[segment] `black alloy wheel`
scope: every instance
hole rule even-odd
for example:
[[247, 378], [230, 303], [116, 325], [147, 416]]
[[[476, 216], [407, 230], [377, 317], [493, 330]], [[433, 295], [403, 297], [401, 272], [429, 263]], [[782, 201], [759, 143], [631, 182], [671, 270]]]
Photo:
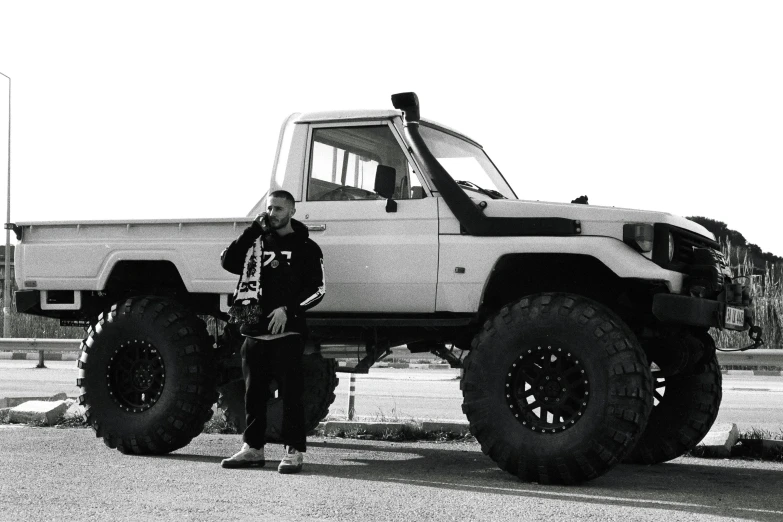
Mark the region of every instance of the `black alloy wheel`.
[[109, 393], [118, 405], [126, 411], [138, 413], [146, 410], [153, 406], [159, 399], [164, 388], [165, 380], [165, 367], [161, 354], [151, 343], [134, 339], [120, 345], [111, 357], [107, 369]]
[[589, 399], [589, 381], [585, 377], [585, 371], [578, 358], [565, 348], [549, 345], [526, 349], [509, 369], [506, 380], [507, 402], [516, 419], [524, 426], [534, 432], [554, 434], [573, 427], [580, 419], [587, 407]]

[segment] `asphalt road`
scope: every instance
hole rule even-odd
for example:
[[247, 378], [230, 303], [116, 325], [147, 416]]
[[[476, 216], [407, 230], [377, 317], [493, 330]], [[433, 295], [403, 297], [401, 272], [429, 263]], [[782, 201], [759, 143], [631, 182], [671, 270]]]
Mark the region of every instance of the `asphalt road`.
[[[369, 374], [356, 376], [355, 409], [358, 420], [465, 420], [461, 408], [461, 396], [457, 370], [421, 370], [372, 368]], [[783, 430], [783, 377], [756, 377], [748, 375], [723, 375], [723, 399], [717, 423], [736, 423], [741, 431], [753, 428], [763, 429], [776, 434]], [[75, 398], [80, 392], [75, 383], [78, 372], [75, 361], [49, 361], [46, 369], [35, 369], [36, 360], [0, 360], [0, 397], [50, 396], [61, 391]], [[336, 391], [337, 397], [330, 410], [330, 418], [345, 419], [347, 412], [350, 374], [339, 373], [340, 382]]]
[[602, 522], [751, 520], [776, 521], [783, 519], [783, 464], [732, 460], [724, 461], [684, 458], [653, 467], [622, 465], [596, 480], [577, 486], [546, 486], [523, 482], [499, 469], [472, 444], [436, 443], [399, 443], [311, 438], [303, 472], [298, 475], [280, 475], [275, 470], [283, 450], [275, 445], [267, 448], [267, 468], [251, 470], [223, 470], [218, 463], [241, 445], [239, 435], [201, 435], [180, 451], [161, 457], [126, 456], [108, 448], [87, 429], [73, 429], [1, 427], [0, 432], [0, 521], [88, 520], [337, 520], [341, 521], [396, 520], [593, 520]]

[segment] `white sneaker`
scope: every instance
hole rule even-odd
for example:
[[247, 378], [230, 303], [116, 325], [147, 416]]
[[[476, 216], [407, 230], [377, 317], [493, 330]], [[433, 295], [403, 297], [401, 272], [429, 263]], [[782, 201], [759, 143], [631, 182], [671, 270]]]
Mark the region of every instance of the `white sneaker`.
[[263, 467], [265, 465], [264, 448], [256, 449], [252, 448], [246, 443], [244, 443], [241, 450], [229, 458], [222, 460], [221, 466], [225, 468]]
[[303, 466], [303, 455], [304, 454], [292, 447], [288, 447], [285, 455], [278, 466], [278, 472], [285, 474], [297, 473], [300, 472]]

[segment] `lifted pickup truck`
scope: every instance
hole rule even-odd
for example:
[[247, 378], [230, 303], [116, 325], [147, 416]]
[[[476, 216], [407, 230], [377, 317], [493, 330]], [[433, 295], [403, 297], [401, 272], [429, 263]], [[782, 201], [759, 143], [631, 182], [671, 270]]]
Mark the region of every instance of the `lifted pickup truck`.
[[[713, 235], [696, 223], [664, 213], [520, 200], [478, 143], [457, 131], [421, 118], [415, 93], [392, 95], [394, 110], [295, 113], [283, 123], [269, 190], [286, 189], [297, 199], [297, 216], [325, 253], [326, 299], [307, 316], [312, 333], [307, 360], [307, 423], [312, 428], [325, 416], [334, 397], [337, 370], [364, 371], [395, 347], [405, 346], [412, 352], [433, 352], [462, 370], [463, 410], [481, 447], [501, 468], [526, 480], [570, 484], [598, 477], [622, 461], [652, 464], [674, 459], [695, 447], [715, 421], [721, 399], [721, 377], [709, 328], [748, 330], [758, 347], [762, 332], [753, 326], [750, 291], [731, 275]], [[236, 279], [220, 268], [220, 253], [266, 204], [264, 197], [245, 219], [22, 223], [14, 225], [21, 242], [16, 250], [17, 310], [87, 327], [78, 366], [87, 420], [110, 447], [136, 454], [166, 453], [184, 446], [201, 431], [215, 401], [243, 429], [243, 390], [237, 353], [241, 339], [231, 327], [210, 336], [202, 316], [226, 320]], [[271, 437], [280, 432], [281, 404], [275, 398], [269, 403]], [[354, 368], [338, 368], [334, 358], [352, 355], [359, 361]]]

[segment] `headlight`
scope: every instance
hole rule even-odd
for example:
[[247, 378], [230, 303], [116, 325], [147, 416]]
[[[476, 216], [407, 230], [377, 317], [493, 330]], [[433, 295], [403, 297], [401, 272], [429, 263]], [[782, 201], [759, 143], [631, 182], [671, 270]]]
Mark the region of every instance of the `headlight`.
[[670, 262], [673, 260], [675, 247], [674, 237], [672, 233], [670, 231], [668, 234], [668, 261]]
[[[625, 224], [623, 227], [623, 241], [639, 252], [649, 252], [653, 250], [654, 229], [652, 224]], [[671, 246], [669, 251], [673, 252], [673, 248]]]

